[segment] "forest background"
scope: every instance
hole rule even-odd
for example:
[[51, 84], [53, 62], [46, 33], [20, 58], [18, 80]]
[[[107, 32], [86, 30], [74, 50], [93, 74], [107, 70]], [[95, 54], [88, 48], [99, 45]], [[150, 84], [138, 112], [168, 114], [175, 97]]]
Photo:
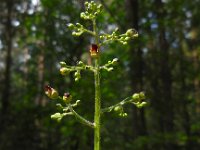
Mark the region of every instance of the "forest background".
[[[102, 149], [109, 150], [197, 150], [200, 146], [200, 37], [200, 0], [98, 0], [104, 7], [104, 11], [98, 20], [98, 27], [107, 32], [112, 32], [117, 26], [120, 32], [124, 32], [129, 28], [135, 28], [139, 33], [139, 38], [132, 41], [125, 47], [115, 42], [103, 48], [101, 62], [103, 63], [118, 57], [120, 61], [119, 67], [111, 73], [103, 72], [102, 77], [102, 97], [104, 106], [108, 106], [135, 92], [145, 91], [147, 98], [148, 106], [139, 110], [134, 106], [127, 106], [125, 110], [129, 116], [125, 118], [120, 118], [114, 113], [103, 115], [102, 140]], [[44, 95], [44, 85], [49, 84], [62, 92], [69, 91], [77, 99], [82, 99], [81, 104], [76, 110], [88, 118], [93, 119], [94, 91], [93, 78], [91, 74], [83, 74], [80, 82], [76, 83], [72, 75], [64, 79], [59, 73], [59, 61], [65, 61], [71, 65], [75, 65], [79, 59], [87, 63], [92, 63], [89, 54], [90, 36], [84, 36], [76, 39], [66, 27], [69, 22], [75, 23], [80, 22], [89, 26], [89, 22], [83, 22], [78, 15], [84, 10], [84, 0], [0, 0], [0, 150], [90, 150], [93, 146], [93, 131], [77, 122], [73, 117], [66, 117], [59, 123], [50, 119], [50, 115], [57, 111], [52, 102]]]

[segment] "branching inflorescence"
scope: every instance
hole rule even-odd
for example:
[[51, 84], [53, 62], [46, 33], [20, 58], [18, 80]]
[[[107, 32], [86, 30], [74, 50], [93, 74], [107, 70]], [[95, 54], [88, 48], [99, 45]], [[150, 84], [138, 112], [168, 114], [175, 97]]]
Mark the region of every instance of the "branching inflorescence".
[[93, 25], [93, 30], [88, 29], [79, 23], [73, 24], [72, 23], [68, 24], [68, 28], [72, 31], [72, 36], [79, 36], [84, 33], [88, 33], [93, 37], [95, 42], [90, 46], [90, 55], [94, 61], [94, 65], [88, 65], [79, 60], [76, 66], [69, 66], [64, 62], [60, 62], [61, 67], [60, 70], [61, 75], [66, 76], [73, 72], [74, 74], [75, 81], [79, 81], [81, 77], [81, 71], [88, 71], [93, 72], [95, 81], [94, 80], [95, 88], [95, 107], [94, 120], [93, 122], [89, 121], [77, 113], [74, 109], [79, 104], [80, 100], [73, 102], [73, 97], [69, 93], [65, 93], [61, 97], [55, 89], [49, 86], [45, 86], [45, 92], [47, 96], [51, 99], [57, 100], [58, 103], [56, 104], [62, 111], [62, 113], [56, 113], [50, 116], [52, 117], [50, 118], [60, 121], [64, 116], [71, 115], [75, 116], [77, 120], [86, 125], [94, 129], [94, 150], [100, 150], [100, 130], [101, 114], [104, 113], [113, 111], [118, 112], [119, 116], [124, 117], [128, 115], [123, 111], [123, 106], [128, 103], [133, 104], [139, 108], [140, 108], [146, 105], [145, 98], [145, 96], [143, 92], [133, 94], [132, 96], [126, 98], [118, 103], [106, 108], [101, 108], [101, 102], [100, 79], [100, 74], [102, 70], [111, 71], [116, 67], [118, 63], [117, 57], [112, 60], [101, 66], [100, 65], [100, 55], [101, 46], [114, 41], [117, 41], [124, 45], [128, 43], [129, 40], [138, 37], [137, 31], [133, 29], [129, 29], [123, 34], [119, 34], [117, 28], [110, 34], [100, 34], [97, 28], [96, 19], [102, 10], [102, 4], [97, 4], [92, 1], [90, 2], [85, 2], [86, 11], [81, 13], [80, 16], [82, 19], [91, 21]]

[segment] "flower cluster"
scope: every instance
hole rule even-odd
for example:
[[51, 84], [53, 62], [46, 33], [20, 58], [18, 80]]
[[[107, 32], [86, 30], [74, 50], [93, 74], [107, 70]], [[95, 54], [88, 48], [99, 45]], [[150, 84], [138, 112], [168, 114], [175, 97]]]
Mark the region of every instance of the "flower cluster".
[[86, 11], [81, 13], [80, 16], [82, 19], [89, 20], [94, 20], [97, 16], [97, 15], [101, 13], [102, 9], [102, 5], [100, 4], [98, 4], [93, 1], [89, 2], [85, 2]]
[[93, 24], [93, 30], [88, 29], [79, 23], [74, 24], [69, 22], [68, 29], [72, 31], [72, 36], [79, 36], [83, 34], [83, 33], [87, 33], [91, 35], [95, 39], [95, 43], [92, 43], [88, 51], [90, 55], [95, 61], [95, 65], [88, 65], [80, 61], [74, 66], [69, 66], [64, 62], [60, 62], [61, 67], [60, 68], [60, 73], [63, 77], [73, 73], [75, 82], [80, 80], [82, 71], [90, 71], [94, 73], [95, 79], [95, 92], [98, 94], [95, 94], [95, 118], [94, 122], [90, 122], [78, 114], [74, 109], [80, 102], [80, 99], [73, 103], [73, 98], [71, 94], [67, 92], [60, 96], [57, 91], [53, 88], [49, 86], [45, 86], [45, 92], [47, 96], [51, 99], [58, 100], [56, 105], [62, 110], [62, 112], [58, 112], [52, 115], [51, 114], [51, 118], [60, 121], [64, 116], [69, 115], [74, 115], [80, 122], [89, 126], [93, 128], [98, 128], [99, 123], [98, 121], [101, 113], [114, 111], [121, 117], [125, 117], [128, 115], [124, 111], [123, 105], [130, 103], [135, 105], [136, 107], [140, 108], [148, 104], [143, 100], [145, 100], [145, 96], [143, 92], [133, 94], [133, 95], [125, 99], [114, 105], [105, 108], [101, 108], [100, 89], [100, 74], [102, 70], [109, 71], [107, 72], [113, 71], [115, 67], [119, 64], [119, 59], [117, 58], [110, 60], [105, 64], [101, 66], [99, 62], [100, 56], [100, 50], [101, 46], [111, 42], [116, 41], [124, 45], [131, 39], [138, 37], [138, 32], [134, 29], [128, 29], [125, 33], [121, 34], [117, 28], [110, 34], [106, 33], [100, 34], [97, 29], [96, 22], [96, 17], [100, 14], [102, 10], [102, 4], [97, 4], [93, 1], [89, 2], [85, 2], [85, 8], [86, 6], [85, 12], [80, 13], [80, 17], [85, 20], [90, 20]]
[[115, 41], [119, 42], [124, 45], [126, 45], [130, 39], [133, 39], [138, 37], [138, 32], [134, 29], [129, 29], [125, 32], [127, 33], [121, 34], [118, 33], [118, 28], [117, 28], [110, 34], [106, 34], [108, 33], [100, 35], [100, 39], [104, 42], [101, 43], [104, 44]]

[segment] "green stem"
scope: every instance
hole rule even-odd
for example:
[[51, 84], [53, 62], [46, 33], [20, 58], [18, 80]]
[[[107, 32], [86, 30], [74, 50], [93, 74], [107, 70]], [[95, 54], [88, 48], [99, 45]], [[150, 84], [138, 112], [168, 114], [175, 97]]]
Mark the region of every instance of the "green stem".
[[100, 150], [100, 119], [101, 115], [100, 117], [101, 113], [100, 115], [101, 111], [101, 102], [100, 95], [101, 97], [100, 90], [100, 81], [99, 66], [99, 60], [97, 59], [95, 60], [95, 64], [96, 70], [94, 75], [95, 77], [95, 113], [94, 120], [95, 124], [94, 133], [94, 150]]
[[82, 123], [92, 128], [94, 128], [94, 124], [91, 122], [87, 120], [81, 116], [77, 113], [76, 114], [76, 110], [75, 112], [74, 110], [71, 105], [72, 104], [68, 104], [68, 107], [69, 109], [76, 118]]
[[[101, 121], [100, 123], [101, 113], [101, 101], [100, 84], [100, 73], [99, 58], [96, 58], [95, 61], [95, 70], [94, 74], [95, 82], [95, 108], [94, 121], [95, 125], [94, 132], [94, 150], [100, 150], [100, 129]], [[95, 41], [98, 46], [99, 44], [99, 40], [98, 33], [96, 27], [96, 22], [97, 21], [93, 20], [93, 27], [95, 35]]]
[[135, 103], [134, 103], [131, 97], [127, 97], [127, 98], [114, 105], [110, 106], [106, 108], [101, 109], [101, 113], [110, 112], [116, 107], [118, 106], [122, 106], [128, 103], [137, 104]]

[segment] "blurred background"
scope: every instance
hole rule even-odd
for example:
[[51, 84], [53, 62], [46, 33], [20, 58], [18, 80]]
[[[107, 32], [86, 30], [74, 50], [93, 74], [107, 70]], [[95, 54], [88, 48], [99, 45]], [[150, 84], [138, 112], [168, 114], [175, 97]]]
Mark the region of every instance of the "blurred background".
[[[98, 19], [98, 27], [110, 34], [117, 26], [122, 34], [129, 28], [135, 28], [139, 33], [139, 38], [124, 46], [114, 42], [102, 48], [101, 64], [118, 57], [120, 61], [118, 68], [111, 73], [103, 72], [102, 77], [102, 103], [103, 107], [109, 106], [136, 92], [144, 91], [147, 96], [148, 106], [143, 109], [138, 109], [132, 105], [126, 106], [124, 111], [128, 113], [128, 118], [120, 118], [114, 113], [105, 114], [102, 119], [102, 150], [197, 150], [200, 146], [200, 30], [200, 0], [102, 0], [98, 0], [104, 7], [104, 11]], [[79, 19], [80, 12], [84, 10], [84, 0], [0, 0], [0, 150], [93, 150], [93, 130], [81, 124], [73, 117], [66, 117], [59, 123], [50, 119], [50, 115], [58, 111], [55, 106], [55, 102], [48, 99], [44, 93], [44, 85], [48, 84], [58, 90], [61, 95], [65, 92], [70, 92], [75, 100], [80, 98], [81, 104], [75, 110], [90, 120], [93, 120], [94, 104], [94, 95], [93, 74], [86, 72], [82, 73], [80, 82], [74, 82], [73, 74], [65, 78], [59, 74], [59, 61], [65, 61], [70, 65], [76, 65], [77, 61], [81, 60], [86, 63], [91, 63], [89, 55], [90, 36], [84, 35], [78, 38], [71, 36], [71, 32], [67, 28], [67, 23], [74, 23], [79, 22], [91, 29], [91, 22]]]

